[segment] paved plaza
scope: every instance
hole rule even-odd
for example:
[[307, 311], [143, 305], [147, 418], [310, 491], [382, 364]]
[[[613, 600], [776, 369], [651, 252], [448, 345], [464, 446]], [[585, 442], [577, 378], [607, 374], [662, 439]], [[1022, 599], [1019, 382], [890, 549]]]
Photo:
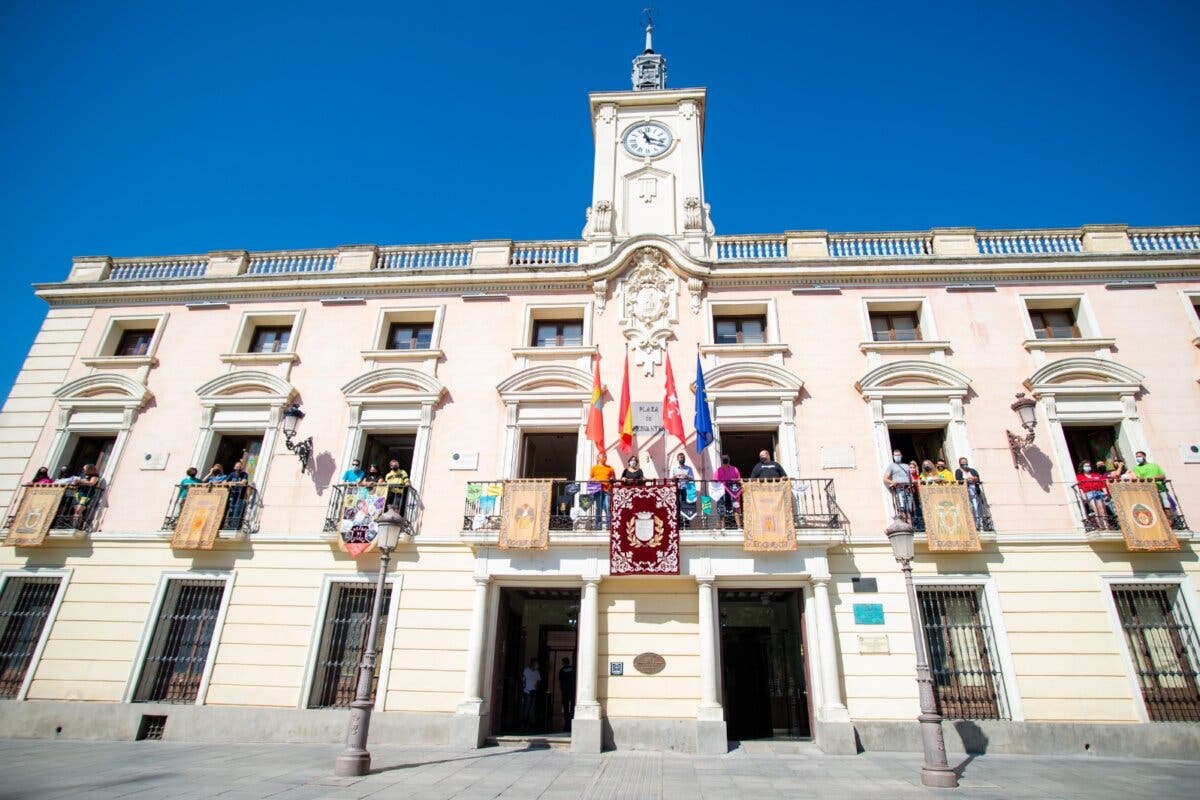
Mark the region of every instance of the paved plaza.
[[298, 800], [368, 798], [519, 798], [523, 800], [577, 800], [581, 798], [718, 798], [722, 800], [760, 800], [766, 798], [898, 798], [934, 796], [972, 798], [1157, 798], [1200, 798], [1200, 762], [990, 755], [952, 758], [952, 764], [964, 760], [960, 790], [933, 790], [919, 786], [919, 754], [875, 753], [852, 756], [825, 756], [801, 743], [749, 743], [717, 758], [666, 753], [622, 752], [578, 756], [562, 750], [501, 748], [467, 751], [433, 748], [381, 746], [374, 751], [374, 771], [364, 778], [335, 778], [332, 771], [337, 745], [215, 745], [162, 742], [111, 742], [0, 740], [0, 798], [170, 798], [180, 800], [196, 798]]

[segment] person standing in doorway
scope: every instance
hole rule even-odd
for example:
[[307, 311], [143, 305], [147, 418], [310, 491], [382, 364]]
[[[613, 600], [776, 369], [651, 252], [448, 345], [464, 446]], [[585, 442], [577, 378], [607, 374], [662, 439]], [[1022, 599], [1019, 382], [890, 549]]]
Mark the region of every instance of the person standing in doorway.
[[639, 459], [635, 456], [631, 456], [627, 463], [627, 468], [623, 470], [622, 477], [623, 484], [636, 484], [644, 482], [644, 472], [639, 465]]
[[758, 462], [754, 466], [750, 474], [750, 479], [754, 480], [765, 479], [780, 479], [788, 477], [782, 466], [772, 459], [770, 452], [766, 450], [762, 450], [759, 454]]
[[690, 513], [695, 510], [690, 508], [695, 503], [696, 491], [694, 482], [695, 478], [693, 468], [687, 464], [685, 454], [681, 451], [677, 456], [676, 464], [672, 466], [669, 477], [677, 482], [677, 507], [680, 528], [689, 528], [692, 517], [684, 513], [686, 507]]
[[613, 481], [615, 477], [615, 470], [607, 464], [605, 452], [601, 451], [597, 456], [597, 463], [590, 468], [590, 480], [600, 485], [595, 494], [595, 523], [598, 530], [605, 530], [609, 529], [610, 501]]
[[892, 452], [892, 461], [887, 466], [883, 474], [883, 481], [885, 485], [894, 496], [898, 513], [901, 518], [912, 523], [915, 511], [914, 480], [908, 465], [904, 464], [902, 452], [897, 449]]
[[355, 458], [351, 463], [351, 467], [343, 472], [342, 483], [347, 484], [359, 484], [363, 482], [365, 478], [365, 474], [361, 467], [361, 461]]
[[526, 730], [532, 729], [534, 713], [538, 688], [541, 682], [541, 678], [537, 659], [533, 657], [522, 673], [522, 690], [521, 723]]
[[576, 688], [576, 676], [574, 668], [569, 657], [563, 657], [561, 666], [558, 673], [558, 682], [560, 694], [560, 699], [564, 721], [564, 731], [570, 731], [575, 704]]
[[388, 490], [387, 505], [402, 516], [405, 512], [407, 492], [409, 481], [409, 474], [400, 465], [398, 459], [391, 459], [389, 463], [389, 471], [384, 477]]
[[243, 467], [243, 462], [239, 460], [235, 462], [225, 481], [229, 487], [229, 492], [226, 517], [223, 527], [230, 530], [237, 530], [241, 528], [242, 523], [245, 512], [250, 477]]

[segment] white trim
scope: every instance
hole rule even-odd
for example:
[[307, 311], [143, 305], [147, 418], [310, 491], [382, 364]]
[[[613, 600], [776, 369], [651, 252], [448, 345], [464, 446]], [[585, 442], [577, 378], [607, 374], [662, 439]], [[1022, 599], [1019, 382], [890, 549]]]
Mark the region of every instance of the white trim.
[[433, 327], [431, 335], [430, 350], [439, 350], [442, 335], [445, 305], [402, 306], [386, 306], [379, 309], [373, 336], [368, 342], [367, 351], [387, 351], [387, 335], [391, 324], [398, 322], [425, 322], [432, 321]]
[[[1069, 348], [1073, 345], [1083, 348], [1093, 349], [1098, 357], [1106, 358], [1111, 357], [1111, 348], [1114, 340], [1104, 339], [1086, 292], [1066, 293], [1022, 293], [1017, 295], [1019, 314], [1025, 335], [1023, 345], [1032, 354], [1035, 366], [1042, 367], [1048, 362], [1045, 350]], [[1063, 309], [1069, 308], [1075, 316], [1075, 325], [1080, 335], [1069, 339], [1038, 339], [1032, 325], [1030, 310]], [[1053, 342], [1048, 346], [1042, 346], [1040, 342]]]
[[[901, 349], [911, 352], [928, 352], [932, 361], [943, 362], [950, 343], [939, 338], [930, 298], [926, 295], [896, 295], [892, 296], [865, 296], [860, 298], [860, 321], [864, 335], [859, 347], [867, 356], [867, 364], [870, 369], [883, 364], [880, 353], [885, 350]], [[922, 339], [912, 342], [876, 342], [870, 320], [871, 312], [888, 313], [905, 311], [916, 312]], [[880, 347], [880, 345], [906, 345], [906, 347]]]
[[10, 578], [31, 578], [54, 577], [60, 578], [58, 586], [32, 654], [19, 691], [13, 701], [25, 701], [30, 688], [53, 626], [55, 622], [73, 572], [73, 568], [51, 568], [30, 567], [22, 569], [12, 569], [0, 571], [0, 596], [4, 591]]
[[[311, 631], [305, 670], [303, 674], [297, 706], [300, 710], [309, 710], [308, 700], [312, 692], [312, 682], [315, 678], [316, 661], [320, 650], [320, 644], [324, 631], [323, 621], [327, 612], [333, 586], [336, 583], [377, 585], [377, 573], [369, 575], [364, 573], [325, 573], [322, 578], [318, 606]], [[384, 709], [396, 629], [399, 598], [403, 581], [403, 573], [389, 573], [385, 578], [385, 582], [391, 589], [387, 613], [388, 624], [382, 649], [379, 655], [379, 677], [375, 690], [376, 697], [374, 710], [381, 713]]]
[[1193, 344], [1200, 347], [1200, 289], [1181, 289], [1179, 292], [1180, 299], [1184, 304], [1186, 310], [1185, 312], [1194, 335]]
[[1020, 694], [1011, 647], [1002, 611], [998, 590], [993, 575], [964, 573], [956, 575], [929, 575], [913, 576], [916, 587], [927, 586], [935, 587], [945, 585], [977, 587], [981, 590], [987, 618], [991, 626], [992, 640], [989, 644], [994, 645], [995, 652], [990, 654], [1000, 672], [1004, 687], [1004, 697], [1000, 698], [1002, 715], [1005, 710], [1010, 721], [1024, 721], [1023, 703]]
[[1098, 578], [1104, 600], [1118, 644], [1118, 649], [1131, 689], [1135, 710], [1140, 722], [1151, 723], [1142, 689], [1137, 678], [1137, 671], [1127, 641], [1113, 594], [1113, 586], [1121, 584], [1170, 585], [1177, 587], [1177, 599], [1184, 604], [1193, 626], [1192, 637], [1200, 636], [1195, 627], [1200, 619], [1200, 603], [1196, 598], [1196, 589], [1190, 576], [1185, 573], [1156, 573], [1152, 572], [1129, 575], [1102, 574]]
[[[118, 363], [128, 363], [136, 366], [138, 361], [145, 359], [154, 360], [169, 314], [165, 312], [160, 314], [116, 315], [109, 317], [91, 359], [113, 359]], [[155, 329], [146, 353], [141, 356], [119, 356], [114, 353], [124, 331], [141, 329], [143, 325]]]
[[[778, 311], [775, 298], [728, 300], [704, 299], [704, 310], [705, 328], [700, 344], [700, 351], [703, 356], [707, 382], [707, 372], [722, 365], [744, 363], [747, 357], [765, 358], [772, 365], [783, 368], [783, 354], [789, 350], [782, 342]], [[716, 344], [715, 339], [715, 325], [718, 318], [724, 316], [747, 316], [760, 314], [765, 317], [764, 343]]]
[[298, 309], [273, 309], [247, 310], [242, 313], [233, 343], [228, 354], [248, 354], [252, 343], [254, 328], [261, 326], [277, 326], [290, 325], [291, 329], [287, 346], [283, 353], [296, 353], [296, 347], [304, 314], [304, 308]]
[[134, 694], [139, 683], [168, 587], [172, 580], [197, 580], [220, 581], [225, 584], [212, 635], [209, 648], [197, 693], [196, 706], [204, 706], [212, 672], [223, 633], [223, 627], [229, 606], [237, 572], [233, 570], [165, 571], [160, 574], [150, 612], [144, 625], [136, 656], [131, 666], [130, 674], [122, 699], [126, 703], [132, 703]]

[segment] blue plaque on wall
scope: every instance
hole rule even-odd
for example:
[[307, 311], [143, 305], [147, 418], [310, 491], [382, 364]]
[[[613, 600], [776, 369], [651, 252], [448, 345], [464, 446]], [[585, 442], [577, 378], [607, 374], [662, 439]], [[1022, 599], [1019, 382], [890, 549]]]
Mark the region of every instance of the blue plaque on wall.
[[883, 604], [865, 604], [855, 603], [853, 607], [855, 623], [861, 625], [880, 625], [884, 624]]

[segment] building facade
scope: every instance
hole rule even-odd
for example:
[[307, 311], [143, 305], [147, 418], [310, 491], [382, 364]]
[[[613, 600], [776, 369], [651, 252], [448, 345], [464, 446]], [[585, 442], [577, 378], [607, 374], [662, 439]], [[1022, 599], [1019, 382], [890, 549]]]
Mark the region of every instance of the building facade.
[[[919, 748], [911, 612], [884, 529], [898, 516], [924, 517], [881, 479], [893, 458], [967, 463], [980, 476], [969, 495], [980, 551], [930, 551], [919, 532], [915, 566], [921, 615], [949, 746], [1012, 751], [1196, 756], [1200, 742], [1196, 515], [1200, 486], [1200, 229], [1086, 226], [1082, 229], [716, 236], [702, 178], [706, 90], [666, 88], [666, 63], [649, 45], [634, 66], [633, 91], [591, 94], [595, 179], [582, 238], [139, 258], [77, 258], [66, 281], [35, 287], [50, 310], [0, 417], [0, 500], [11, 542], [0, 549], [1, 736], [339, 741], [343, 733], [379, 555], [350, 556], [339, 541], [352, 462], [407, 471], [402, 509], [413, 536], [395, 552], [384, 607], [372, 740], [478, 746], [495, 737], [563, 733], [579, 751], [629, 747], [724, 753], [728, 740], [810, 736], [825, 752]], [[620, 469], [627, 456], [616, 447], [618, 395], [626, 356], [633, 402], [661, 402], [670, 357], [687, 428], [686, 448], [641, 414], [634, 447], [648, 478], [666, 478], [682, 452], [699, 488], [680, 488], [680, 566], [678, 576], [612, 576], [607, 532], [584, 489], [598, 451], [585, 432], [597, 358], [603, 383], [607, 458]], [[1079, 462], [1133, 461], [1139, 450], [1166, 473], [1161, 501], [1174, 549], [1130, 550], [1108, 495], [1077, 487]], [[791, 480], [795, 549], [748, 551], [728, 485], [713, 481], [722, 452], [747, 476], [761, 449], [770, 451]], [[233, 490], [211, 549], [172, 547], [186, 472], [242, 462], [248, 484]], [[553, 479], [548, 548], [502, 548], [497, 525], [507, 480]], [[64, 484], [44, 541], [13, 539], [39, 466], [76, 476], [93, 463], [99, 480]], [[716, 441], [698, 454], [692, 424], [697, 359], [702, 365]], [[303, 471], [280, 424], [292, 403], [305, 410], [297, 437], [312, 437], [313, 455]], [[1032, 443], [1011, 407], [1018, 392], [1037, 401]], [[541, 678], [527, 701], [522, 681], [531, 658]]]

